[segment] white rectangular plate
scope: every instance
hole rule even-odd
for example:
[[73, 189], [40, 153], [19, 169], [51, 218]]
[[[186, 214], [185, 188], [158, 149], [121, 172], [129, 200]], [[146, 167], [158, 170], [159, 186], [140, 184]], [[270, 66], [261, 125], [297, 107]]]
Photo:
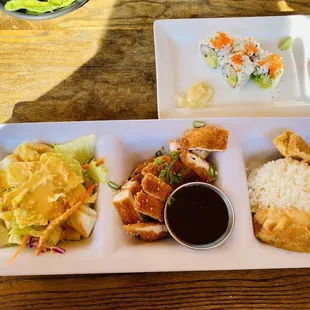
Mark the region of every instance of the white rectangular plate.
[[[158, 110], [159, 118], [219, 117], [240, 116], [310, 116], [310, 39], [309, 35], [310, 23], [310, 16], [284, 16], [280, 17], [223, 18], [196, 19], [160, 20], [155, 22], [154, 29], [156, 61]], [[283, 57], [285, 71], [280, 83], [274, 89], [268, 90], [261, 89], [251, 81], [243, 88], [239, 90], [232, 89], [224, 79], [220, 69], [213, 69], [207, 65], [205, 58], [199, 53], [199, 42], [209, 36], [213, 35], [218, 31], [223, 31], [232, 36], [251, 36], [260, 42], [262, 48], [279, 55]], [[189, 88], [198, 81], [204, 81], [211, 85], [214, 91], [214, 95], [211, 100], [208, 107], [203, 109], [181, 109], [176, 107], [176, 94], [184, 96]], [[286, 36], [294, 37], [292, 48], [287, 51], [281, 51], [278, 47], [279, 41]]]
[[[292, 253], [263, 244], [254, 237], [253, 233], [247, 186], [245, 161], [249, 167], [276, 154], [271, 142], [274, 136], [285, 129], [295, 130], [310, 142], [310, 118], [276, 118], [254, 118], [249, 120], [244, 118], [221, 119], [204, 119], [208, 123], [226, 127], [230, 132], [228, 151], [214, 154], [214, 160], [220, 174], [215, 185], [225, 192], [232, 202], [236, 215], [236, 224], [231, 236], [221, 247], [205, 251], [196, 251], [183, 247], [170, 238], [158, 242], [150, 243], [130, 238], [122, 228], [122, 223], [112, 203], [112, 190], [106, 185], [99, 185], [99, 197], [96, 208], [99, 214], [99, 218], [91, 237], [84, 241], [63, 244], [67, 251], [64, 255], [46, 253], [36, 257], [34, 250], [26, 248], [10, 266], [0, 269], [0, 275], [70, 274], [85, 273], [137, 272], [240, 269], [304, 267], [310, 267], [310, 254]], [[136, 165], [153, 156], [155, 152], [163, 146], [167, 147], [168, 141], [182, 136], [184, 131], [192, 127], [192, 120], [125, 121], [97, 122], [19, 124], [0, 125], [0, 159], [14, 150], [17, 145], [24, 141], [40, 140], [51, 143], [68, 141], [92, 133], [96, 133], [96, 157], [105, 157], [105, 164], [109, 170], [109, 179], [120, 184], [125, 181]], [[0, 249], [0, 266], [8, 260], [16, 249], [15, 247]]]

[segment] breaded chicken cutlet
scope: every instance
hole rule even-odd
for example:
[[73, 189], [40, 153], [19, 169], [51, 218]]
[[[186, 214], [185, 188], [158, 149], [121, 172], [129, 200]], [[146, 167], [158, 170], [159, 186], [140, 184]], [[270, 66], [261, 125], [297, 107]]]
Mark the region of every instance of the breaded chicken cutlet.
[[135, 210], [141, 213], [161, 222], [163, 222], [164, 207], [164, 203], [142, 192], [138, 192], [135, 198]]
[[134, 196], [133, 195], [130, 191], [129, 189], [125, 189], [116, 194], [113, 199], [113, 204], [118, 212], [124, 224], [132, 224], [140, 222], [142, 222], [142, 218], [139, 212], [135, 210], [134, 206], [135, 202]]
[[180, 157], [183, 163], [192, 170], [200, 177], [202, 181], [209, 183], [215, 179], [215, 175], [210, 174], [210, 164], [206, 161], [200, 157], [193, 153], [186, 150], [182, 150], [181, 154], [180, 152]]
[[213, 126], [205, 126], [205, 127], [188, 131], [179, 141], [175, 140], [170, 140], [169, 145], [170, 153], [152, 158], [137, 167], [121, 188], [121, 190], [114, 198], [113, 202], [125, 225], [122, 227], [132, 236], [138, 236], [147, 241], [154, 241], [169, 236], [168, 231], [164, 223], [164, 209], [167, 199], [176, 188], [185, 183], [197, 181], [210, 182], [214, 180], [216, 176], [216, 171], [214, 166], [206, 161], [209, 152], [218, 151], [223, 151], [227, 149], [229, 132], [227, 130]]
[[225, 129], [214, 126], [206, 126], [199, 128], [195, 128], [191, 130], [184, 134], [184, 135], [180, 140], [181, 148], [186, 149], [190, 151], [202, 151], [211, 152], [218, 151], [216, 152], [222, 151], [226, 151], [228, 143], [229, 131]]
[[146, 223], [139, 223], [135, 224], [125, 225], [123, 227], [130, 236], [140, 236], [143, 240], [148, 241], [155, 241], [166, 237], [170, 234], [169, 233], [165, 225], [157, 222], [150, 222]]
[[147, 173], [142, 180], [141, 184], [144, 192], [156, 199], [161, 200], [159, 201], [165, 202], [170, 195], [172, 193], [173, 189], [170, 185], [162, 181], [157, 177], [150, 173]]

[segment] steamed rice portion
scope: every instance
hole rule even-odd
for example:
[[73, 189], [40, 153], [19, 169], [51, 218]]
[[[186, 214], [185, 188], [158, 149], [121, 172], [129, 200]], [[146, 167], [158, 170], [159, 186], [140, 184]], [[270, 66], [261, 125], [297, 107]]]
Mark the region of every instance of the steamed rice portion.
[[290, 158], [285, 158], [269, 162], [251, 172], [248, 178], [248, 183], [251, 209], [254, 213], [259, 209], [271, 207], [282, 208], [286, 208], [295, 207], [310, 213], [310, 166], [304, 161], [300, 161]]

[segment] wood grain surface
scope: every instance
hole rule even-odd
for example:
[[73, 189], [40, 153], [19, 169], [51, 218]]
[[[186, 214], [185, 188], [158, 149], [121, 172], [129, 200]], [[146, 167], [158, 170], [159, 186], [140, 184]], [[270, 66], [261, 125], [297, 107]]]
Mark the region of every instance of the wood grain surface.
[[[63, 121], [68, 120], [156, 118], [156, 83], [153, 38], [153, 23], [155, 19], [178, 18], [310, 14], [310, 0], [281, 1], [264, 0], [185, 0], [154, 0], [150, 1], [120, 0], [90, 0], [86, 5], [77, 11], [59, 19], [41, 22], [20, 21], [0, 13], [0, 122]], [[310, 309], [310, 269], [290, 269], [286, 270], [270, 270], [170, 273], [41, 277], [0, 277], [0, 309], [142, 309], [306, 309]]]

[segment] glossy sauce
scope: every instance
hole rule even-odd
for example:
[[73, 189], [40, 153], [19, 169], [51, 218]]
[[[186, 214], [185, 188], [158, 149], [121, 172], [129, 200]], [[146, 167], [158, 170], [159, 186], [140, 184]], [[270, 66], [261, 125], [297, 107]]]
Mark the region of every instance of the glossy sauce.
[[217, 192], [207, 187], [198, 185], [180, 188], [173, 196], [174, 200], [172, 204], [167, 207], [167, 220], [172, 231], [178, 238], [187, 243], [195, 245], [201, 245], [210, 243], [217, 240], [219, 238], [224, 234], [228, 226], [229, 218], [228, 210], [225, 202]]

